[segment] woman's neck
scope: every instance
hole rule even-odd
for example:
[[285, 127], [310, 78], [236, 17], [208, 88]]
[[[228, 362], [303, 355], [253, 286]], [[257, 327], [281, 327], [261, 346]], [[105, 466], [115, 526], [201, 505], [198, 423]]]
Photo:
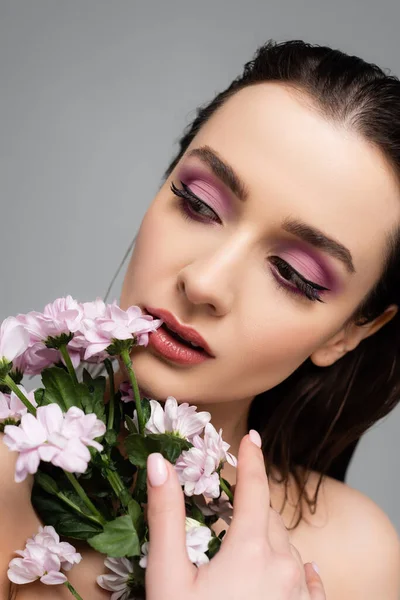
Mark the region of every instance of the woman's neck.
[[[237, 458], [240, 443], [243, 436], [248, 433], [247, 426], [247, 419], [250, 406], [253, 398], [225, 402], [209, 403], [198, 405], [198, 411], [208, 411], [211, 415], [211, 422], [217, 432], [222, 428], [222, 439], [230, 445], [229, 451]], [[236, 483], [236, 469], [226, 463], [222, 472], [222, 476], [232, 485]], [[120, 369], [114, 373], [115, 389], [126, 379], [124, 372]], [[107, 403], [109, 396], [109, 380], [107, 376], [106, 383], [105, 400]]]

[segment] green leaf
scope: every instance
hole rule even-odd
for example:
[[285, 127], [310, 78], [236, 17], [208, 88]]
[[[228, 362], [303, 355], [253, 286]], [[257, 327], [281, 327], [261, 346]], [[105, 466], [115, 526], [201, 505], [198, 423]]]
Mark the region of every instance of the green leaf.
[[33, 488], [31, 500], [33, 505], [41, 520], [46, 525], [52, 525], [60, 535], [82, 540], [86, 540], [102, 531], [102, 527], [93, 522], [87, 520], [69, 508], [60, 500], [55, 496], [50, 496], [44, 492], [35, 484]]
[[[84, 407], [85, 412], [94, 412], [99, 419], [106, 423], [104, 399], [106, 384], [106, 379], [103, 375], [93, 379], [88, 371], [84, 368], [83, 373], [83, 384], [90, 396], [90, 400], [88, 399], [87, 394], [84, 394], [84, 399], [81, 400]], [[84, 401], [87, 405], [89, 410], [85, 409]]]
[[147, 423], [150, 418], [151, 414], [151, 407], [150, 402], [148, 398], [143, 398], [141, 401], [142, 410], [143, 410], [144, 419], [144, 423]]
[[90, 523], [76, 516], [71, 514], [62, 518], [55, 527], [56, 531], [62, 536], [89, 541], [89, 539], [100, 532], [102, 528], [94, 523]]
[[43, 388], [37, 388], [34, 392], [34, 397], [36, 402], [38, 406], [42, 406], [44, 403], [44, 399], [45, 389]]
[[137, 429], [135, 423], [132, 418], [128, 415], [125, 415], [125, 419], [128, 429], [130, 433], [138, 434], [138, 430]]
[[43, 400], [43, 404], [48, 404], [55, 403], [59, 405], [65, 413], [70, 407], [75, 406], [82, 408], [77, 391], [75, 383], [70, 374], [63, 369], [55, 366], [42, 370], [42, 380], [45, 390]]
[[167, 460], [174, 465], [181, 454], [183, 450], [188, 450], [194, 445], [186, 440], [169, 434], [151, 434], [146, 437], [158, 443], [159, 445], [159, 451]]
[[115, 446], [117, 442], [118, 434], [116, 431], [112, 430], [108, 430], [105, 435], [104, 438], [108, 445], [111, 446]]
[[43, 490], [52, 495], [57, 495], [59, 492], [59, 488], [55, 480], [47, 474], [40, 471], [37, 471], [34, 477], [35, 481]]
[[208, 555], [210, 559], [219, 551], [221, 544], [221, 539], [218, 537], [213, 537], [210, 541], [208, 547]]
[[88, 543], [96, 550], [111, 557], [128, 557], [140, 555], [140, 545], [138, 536], [131, 519], [130, 515], [125, 515], [105, 524], [103, 532], [89, 539]]
[[145, 524], [143, 511], [140, 505], [136, 500], [132, 499], [128, 504], [127, 509], [128, 509], [128, 513], [132, 521], [134, 527], [137, 532], [139, 539], [143, 538], [145, 530]]
[[134, 434], [134, 433], [127, 436], [124, 441], [125, 448], [131, 463], [141, 468], [145, 468], [147, 465], [147, 458], [152, 452], [161, 452], [161, 443], [153, 440], [149, 437], [145, 437], [139, 434]]
[[205, 516], [202, 512], [197, 506], [193, 504], [190, 508], [190, 517], [200, 522], [201, 523], [205, 523]]
[[147, 469], [143, 468], [138, 471], [134, 491], [134, 499], [140, 504], [147, 504]]

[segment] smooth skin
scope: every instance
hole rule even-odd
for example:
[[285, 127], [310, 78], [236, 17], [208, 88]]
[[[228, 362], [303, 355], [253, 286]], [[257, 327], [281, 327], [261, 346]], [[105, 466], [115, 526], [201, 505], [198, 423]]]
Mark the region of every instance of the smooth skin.
[[[304, 566], [300, 554], [291, 543], [287, 530], [280, 515], [270, 507], [270, 494], [263, 456], [259, 447], [246, 435], [239, 446], [237, 481], [235, 490], [233, 519], [219, 551], [210, 562], [197, 568], [189, 561], [185, 545], [185, 510], [184, 497], [174, 467], [160, 455], [151, 455], [148, 460], [148, 514], [150, 537], [148, 564], [146, 572], [146, 586], [147, 600], [218, 600], [224, 598], [231, 600], [242, 600], [247, 597], [253, 600], [327, 600], [320, 577], [309, 563]], [[157, 485], [151, 485], [151, 472], [155, 472]], [[165, 482], [160, 484], [163, 469]], [[222, 576], [229, 572], [229, 577]]]

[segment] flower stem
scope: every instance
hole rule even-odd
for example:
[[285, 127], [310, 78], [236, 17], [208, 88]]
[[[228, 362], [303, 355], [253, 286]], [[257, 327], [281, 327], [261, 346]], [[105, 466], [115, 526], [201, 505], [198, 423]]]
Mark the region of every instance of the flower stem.
[[109, 407], [107, 428], [108, 430], [113, 429], [114, 422], [115, 406], [115, 392], [114, 373], [111, 361], [109, 359], [105, 359], [104, 362], [107, 372], [109, 376], [110, 388], [110, 392]]
[[81, 516], [86, 519], [102, 526], [105, 523], [102, 521], [100, 521], [100, 519], [94, 516], [86, 514], [84, 511], [71, 500], [61, 492], [60, 491], [57, 495], [58, 498], [77, 513]]
[[61, 354], [64, 360], [67, 367], [68, 371], [75, 383], [78, 383], [78, 379], [69, 354], [66, 345], [61, 345], [59, 348]]
[[139, 425], [139, 432], [142, 436], [144, 434], [145, 424], [143, 410], [141, 402], [139, 389], [134, 372], [132, 368], [131, 361], [128, 350], [124, 349], [121, 353], [121, 357], [127, 370], [134, 393]]
[[90, 511], [94, 514], [103, 526], [107, 522], [91, 501], [82, 487], [76, 478], [73, 474], [66, 471], [64, 472], [74, 489]]
[[223, 491], [225, 491], [226, 495], [228, 496], [229, 500], [233, 506], [233, 495], [231, 491], [225, 483], [221, 476], [220, 478], [220, 486]]
[[65, 581], [64, 584], [75, 598], [78, 600], [83, 600], [82, 598], [75, 589], [70, 583], [69, 581]]
[[3, 380], [6, 385], [14, 392], [26, 407], [31, 414], [36, 415], [36, 409], [26, 397], [10, 376], [7, 374]]
[[115, 471], [109, 467], [108, 459], [109, 458], [102, 454], [102, 459], [105, 466], [105, 472], [109, 483], [115, 494], [124, 506], [126, 508], [129, 502], [133, 498], [129, 492], [126, 488], [121, 479], [117, 471]]

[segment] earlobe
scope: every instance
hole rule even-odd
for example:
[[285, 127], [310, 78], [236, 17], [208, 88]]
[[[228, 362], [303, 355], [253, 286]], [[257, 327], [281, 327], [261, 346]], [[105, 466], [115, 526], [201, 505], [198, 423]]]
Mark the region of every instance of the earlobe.
[[326, 367], [331, 365], [342, 357], [348, 350], [346, 344], [345, 333], [344, 329], [342, 329], [323, 345], [310, 355], [310, 360], [317, 366], [322, 367]]
[[341, 344], [326, 346], [322, 347], [315, 351], [310, 357], [311, 360], [316, 366], [323, 367], [331, 366], [333, 364], [343, 356], [347, 353], [347, 349], [343, 343]]
[[384, 312], [371, 322], [361, 326], [357, 325], [353, 323], [345, 327], [336, 334], [327, 342], [310, 355], [310, 359], [316, 366], [325, 367], [329, 366], [333, 364], [347, 353], [355, 349], [362, 340], [372, 335], [378, 331], [396, 315], [398, 311], [398, 305], [390, 305]]

